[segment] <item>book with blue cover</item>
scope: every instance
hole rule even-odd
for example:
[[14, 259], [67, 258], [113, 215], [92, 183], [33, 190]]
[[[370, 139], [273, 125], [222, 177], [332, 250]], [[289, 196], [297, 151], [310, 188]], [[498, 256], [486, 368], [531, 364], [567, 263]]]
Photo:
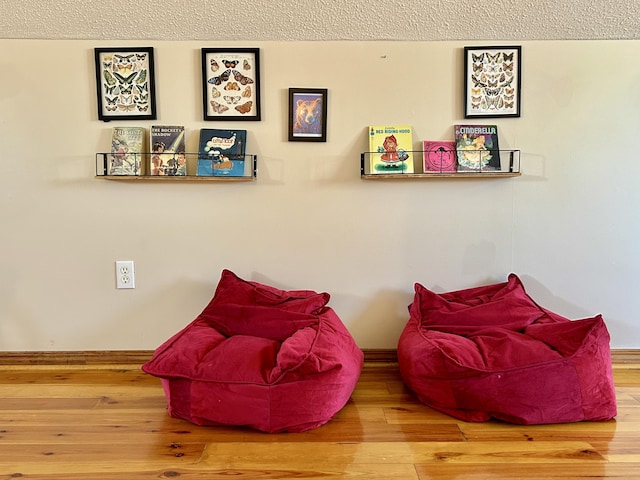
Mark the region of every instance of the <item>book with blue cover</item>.
[[245, 175], [246, 130], [214, 129], [206, 129], [204, 128], [200, 130], [200, 134], [196, 175], [201, 176], [220, 176], [237, 177]]

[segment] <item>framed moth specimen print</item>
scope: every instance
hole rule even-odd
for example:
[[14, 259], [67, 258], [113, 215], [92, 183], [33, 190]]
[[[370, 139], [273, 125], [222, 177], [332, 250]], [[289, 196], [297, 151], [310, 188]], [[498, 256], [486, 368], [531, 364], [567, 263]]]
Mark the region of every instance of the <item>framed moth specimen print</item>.
[[521, 99], [521, 46], [495, 46], [491, 47], [464, 47], [464, 88], [465, 118], [516, 117], [520, 117]]
[[250, 120], [257, 121], [261, 120], [260, 88], [260, 60], [258, 48], [202, 48], [202, 72], [203, 106], [204, 120]]

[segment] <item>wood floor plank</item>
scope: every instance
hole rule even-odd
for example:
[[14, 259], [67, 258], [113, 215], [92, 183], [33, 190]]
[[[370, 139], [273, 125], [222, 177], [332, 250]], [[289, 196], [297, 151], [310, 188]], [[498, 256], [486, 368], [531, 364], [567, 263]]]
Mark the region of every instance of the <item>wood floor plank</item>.
[[206, 444], [188, 443], [167, 444], [152, 442], [142, 444], [138, 443], [128, 443], [124, 437], [121, 442], [114, 444], [47, 444], [43, 443], [23, 444], [0, 444], [0, 475], [15, 474], [47, 473], [51, 474], [64, 473], [78, 473], [92, 470], [107, 471], [117, 468], [125, 472], [131, 469], [139, 469], [147, 466], [151, 463], [160, 468], [170, 468], [195, 464], [199, 461]]
[[358, 443], [329, 443], [315, 444], [314, 449], [302, 450], [297, 442], [241, 444], [227, 443], [208, 444], [201, 461], [202, 464], [215, 464], [220, 458], [224, 458], [228, 467], [234, 468], [249, 464], [256, 465], [266, 468], [276, 468], [276, 465], [337, 463], [344, 464], [362, 463], [367, 464], [413, 464], [437, 462], [468, 463], [527, 463], [548, 462], [561, 464], [587, 462], [604, 463], [605, 460], [589, 443], [582, 441], [551, 441], [547, 442], [435, 442], [390, 443], [386, 442]]
[[428, 464], [420, 464], [416, 466], [420, 480], [449, 480], [453, 479], [476, 480], [563, 480], [588, 479], [598, 479], [602, 478], [636, 480], [640, 471], [640, 463], [618, 464], [559, 465], [554, 463], [549, 464], [543, 463], [537, 463], [532, 468], [523, 468], [519, 464], [504, 464], [477, 464], [473, 465], [467, 464], [463, 465], [449, 464], [440, 465]]

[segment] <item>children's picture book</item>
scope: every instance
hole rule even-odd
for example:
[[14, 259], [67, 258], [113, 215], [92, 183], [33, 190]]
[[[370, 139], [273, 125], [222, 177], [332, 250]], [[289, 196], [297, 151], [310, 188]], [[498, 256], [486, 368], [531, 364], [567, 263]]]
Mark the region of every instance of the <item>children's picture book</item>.
[[500, 154], [498, 140], [498, 131], [496, 125], [454, 125], [454, 131], [457, 157], [458, 171], [462, 172], [467, 171], [497, 171], [501, 170]]
[[413, 149], [412, 126], [369, 126], [369, 140], [370, 174], [413, 173]]
[[185, 176], [187, 172], [185, 145], [185, 126], [160, 126], [156, 125], [151, 127], [150, 137], [151, 153], [149, 175]]
[[234, 177], [244, 176], [245, 170], [246, 130], [212, 129], [204, 128], [200, 130], [200, 135], [196, 175], [201, 176], [225, 176]]
[[448, 173], [457, 171], [456, 154], [455, 141], [439, 141], [423, 140], [423, 171], [426, 173]]
[[145, 128], [141, 127], [113, 127], [112, 131], [111, 152], [107, 167], [107, 175], [141, 175], [143, 146], [144, 144]]

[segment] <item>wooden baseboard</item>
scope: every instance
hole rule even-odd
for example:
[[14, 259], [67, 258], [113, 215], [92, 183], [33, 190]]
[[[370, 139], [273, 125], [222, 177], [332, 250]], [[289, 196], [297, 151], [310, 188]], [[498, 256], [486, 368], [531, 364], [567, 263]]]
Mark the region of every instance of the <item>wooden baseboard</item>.
[[[147, 350], [108, 350], [103, 351], [68, 351], [52, 352], [48, 351], [18, 352], [0, 352], [0, 365], [125, 365], [141, 365], [151, 358], [153, 351]], [[397, 351], [393, 349], [363, 349], [366, 363], [397, 363]], [[612, 351], [612, 361], [617, 364], [634, 363], [640, 363], [640, 349], [618, 349]]]

